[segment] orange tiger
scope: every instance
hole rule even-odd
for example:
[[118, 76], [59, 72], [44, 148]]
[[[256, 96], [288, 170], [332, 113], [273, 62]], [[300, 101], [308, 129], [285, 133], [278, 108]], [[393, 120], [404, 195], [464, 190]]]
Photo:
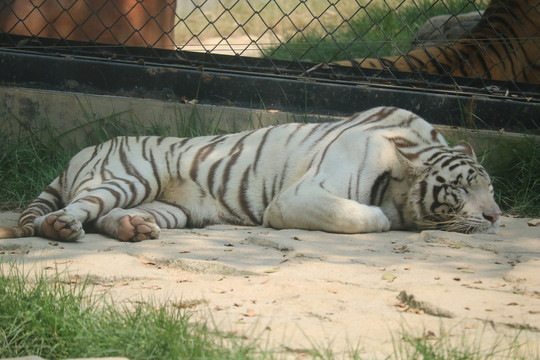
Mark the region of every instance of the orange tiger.
[[123, 241], [138, 241], [157, 238], [162, 228], [198, 227], [219, 223], [268, 226], [279, 229], [292, 228], [344, 233], [379, 232], [391, 229], [438, 229], [451, 231], [494, 233], [499, 229], [500, 210], [493, 198], [493, 191], [488, 174], [477, 161], [471, 146], [463, 142], [451, 148], [431, 125], [413, 113], [401, 109], [384, 107], [369, 110], [342, 121], [315, 124], [293, 123], [234, 134], [188, 138], [162, 137], [119, 137], [102, 144], [84, 149], [70, 161], [65, 171], [48, 186], [21, 214], [18, 227], [0, 229], [0, 238], [38, 235], [59, 240], [72, 241], [82, 238], [87, 227]]
[[497, 80], [533, 83], [540, 83], [540, 0], [492, 0], [479, 21], [471, 32], [451, 44], [436, 46], [413, 50], [404, 55], [339, 61], [332, 63], [337, 65], [350, 66], [356, 65], [362, 68], [377, 69], [387, 69], [391, 71], [418, 72], [437, 74], [448, 74], [459, 77], [483, 78]]

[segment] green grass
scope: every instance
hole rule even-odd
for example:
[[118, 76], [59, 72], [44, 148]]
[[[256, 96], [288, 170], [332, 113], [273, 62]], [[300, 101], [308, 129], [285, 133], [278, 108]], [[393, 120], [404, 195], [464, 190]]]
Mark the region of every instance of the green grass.
[[402, 338], [398, 341], [394, 341], [395, 358], [398, 359], [448, 360], [446, 359], [459, 360], [478, 360], [501, 359], [536, 359], [539, 357], [532, 354], [525, 354], [527, 350], [521, 349], [519, 338], [519, 334], [504, 342], [502, 338], [498, 339], [487, 348], [482, 340], [482, 336], [475, 338], [459, 337], [455, 338], [451, 335], [445, 332], [444, 328], [441, 328], [441, 336], [439, 337], [429, 331], [421, 336], [412, 336], [410, 332], [402, 330]]
[[201, 121], [199, 113], [195, 110], [186, 116], [178, 111], [176, 123], [164, 124], [160, 121], [143, 121], [132, 114], [115, 113], [105, 117], [96, 118], [93, 112], [84, 104], [78, 103], [85, 112], [85, 117], [80, 124], [75, 124], [69, 129], [60, 129], [50, 124], [54, 123], [46, 119], [35, 119], [31, 127], [14, 115], [0, 123], [0, 131], [7, 140], [0, 142], [0, 183], [2, 187], [0, 194], [0, 210], [22, 208], [35, 198], [48, 184], [62, 172], [72, 156], [85, 147], [98, 144], [117, 136], [126, 136], [149, 135], [188, 137], [213, 134], [218, 130], [220, 118]]
[[50, 359], [123, 356], [131, 360], [168, 359], [244, 359], [253, 357], [254, 347], [245, 344], [237, 338], [228, 338], [207, 328], [205, 324], [193, 324], [185, 311], [166, 304], [159, 305], [141, 302], [116, 305], [104, 295], [96, 296], [89, 285], [84, 283], [76, 285], [61, 282], [58, 277], [49, 278], [43, 275], [30, 278], [24, 275], [12, 264], [3, 264], [4, 275], [0, 275], [0, 358], [8, 358], [35, 355]]
[[38, 135], [34, 133], [21, 134], [11, 134], [4, 128], [4, 134], [9, 140], [0, 143], [0, 181], [2, 188], [0, 195], [0, 210], [5, 209], [21, 207], [33, 200], [55, 177], [59, 175], [75, 151], [75, 146], [58, 146], [57, 137], [53, 136], [49, 141], [43, 143]]
[[316, 30], [297, 32], [291, 32], [286, 41], [282, 44], [267, 49], [264, 55], [281, 60], [299, 60], [315, 62], [325, 62], [358, 58], [374, 57], [396, 55], [408, 52], [415, 32], [431, 17], [444, 14], [459, 14], [485, 8], [488, 1], [478, 1], [473, 4], [468, 0], [450, 0], [442, 2], [425, 0], [415, 2], [403, 2], [394, 6], [381, 2], [371, 2], [366, 6], [361, 8], [347, 21], [342, 20], [334, 25], [329, 25], [326, 32]]
[[[524, 136], [522, 140], [517, 144], [506, 144], [502, 141], [495, 145], [488, 161], [485, 166], [492, 179], [494, 187], [496, 190], [495, 199], [504, 211], [512, 215], [521, 215], [535, 217], [540, 217], [540, 137], [536, 136]], [[506, 154], [502, 160], [500, 154]]]

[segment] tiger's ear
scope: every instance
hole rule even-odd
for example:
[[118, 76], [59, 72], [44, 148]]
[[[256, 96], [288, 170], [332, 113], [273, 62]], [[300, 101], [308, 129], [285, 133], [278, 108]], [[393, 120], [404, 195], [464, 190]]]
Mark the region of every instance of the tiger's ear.
[[470, 144], [466, 142], [458, 142], [452, 149], [452, 150], [460, 152], [468, 156], [474, 160], [476, 161], [477, 159], [474, 150]]
[[407, 154], [403, 152], [398, 148], [396, 146], [396, 152], [398, 155], [398, 159], [403, 166], [407, 169], [407, 173], [411, 176], [416, 177], [428, 171], [428, 167], [416, 156], [412, 156]]

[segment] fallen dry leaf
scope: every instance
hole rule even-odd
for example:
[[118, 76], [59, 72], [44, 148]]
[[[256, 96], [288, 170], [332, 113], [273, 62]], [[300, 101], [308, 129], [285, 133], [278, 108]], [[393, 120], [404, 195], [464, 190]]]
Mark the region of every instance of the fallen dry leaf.
[[203, 74], [202, 78], [203, 82], [208, 83], [212, 80], [213, 76], [209, 74]]
[[403, 253], [408, 252], [410, 251], [407, 245], [405, 244], [403, 245], [402, 245], [394, 247], [392, 251], [396, 253]]
[[192, 309], [198, 306], [207, 304], [209, 302], [208, 301], [201, 299], [194, 299], [192, 300], [183, 300], [172, 304], [174, 307], [182, 309]]
[[150, 286], [141, 286], [141, 288], [146, 289], [155, 290], [159, 290], [162, 288], [156, 285], [152, 285]]
[[247, 309], [245, 313], [241, 314], [246, 317], [251, 317], [255, 316], [255, 311], [252, 309]]
[[230, 335], [234, 335], [242, 333], [244, 331], [241, 329], [234, 329], [236, 330], [232, 330], [228, 331], [229, 336]]
[[408, 306], [406, 303], [399, 301], [401, 302], [397, 302], [390, 305], [392, 306], [399, 307], [401, 308], [404, 308]]

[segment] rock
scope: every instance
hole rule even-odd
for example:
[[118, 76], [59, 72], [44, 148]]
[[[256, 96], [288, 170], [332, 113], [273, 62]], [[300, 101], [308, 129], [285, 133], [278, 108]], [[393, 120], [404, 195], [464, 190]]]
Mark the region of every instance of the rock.
[[448, 43], [458, 39], [471, 30], [481, 18], [483, 11], [479, 12], [474, 11], [474, 12], [456, 15], [441, 15], [430, 18], [426, 23], [419, 28], [411, 45], [411, 49], [422, 47], [434, 46]]

